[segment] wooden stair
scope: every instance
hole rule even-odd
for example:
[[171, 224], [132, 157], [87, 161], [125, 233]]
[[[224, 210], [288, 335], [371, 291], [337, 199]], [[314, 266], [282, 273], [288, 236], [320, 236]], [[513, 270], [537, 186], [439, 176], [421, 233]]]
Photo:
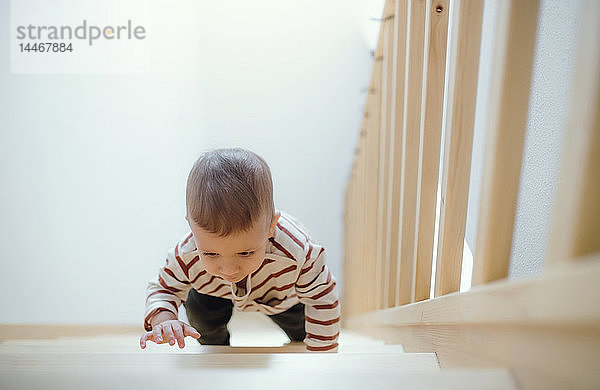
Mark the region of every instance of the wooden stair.
[[[165, 345], [150, 344], [144, 351], [138, 345], [140, 333], [108, 334], [94, 336], [39, 338], [7, 338], [11, 333], [6, 326], [0, 328], [0, 389], [114, 389], [162, 389], [175, 386], [209, 386], [214, 389], [307, 389], [368, 389], [372, 388], [433, 389], [517, 389], [513, 378], [507, 370], [499, 369], [467, 370], [441, 370], [435, 353], [405, 353], [401, 345], [392, 345], [345, 330], [341, 333], [339, 353], [306, 353], [303, 344], [297, 343], [266, 347], [251, 346], [251, 331], [260, 332], [251, 326], [240, 327], [240, 317], [244, 317], [247, 326], [255, 316], [237, 313], [229, 328], [246, 329], [245, 335], [232, 331], [232, 341], [237, 340], [238, 346], [202, 346], [190, 338], [186, 339], [186, 347], [182, 349]], [[262, 345], [277, 344], [282, 334], [264, 332], [260, 341]]]

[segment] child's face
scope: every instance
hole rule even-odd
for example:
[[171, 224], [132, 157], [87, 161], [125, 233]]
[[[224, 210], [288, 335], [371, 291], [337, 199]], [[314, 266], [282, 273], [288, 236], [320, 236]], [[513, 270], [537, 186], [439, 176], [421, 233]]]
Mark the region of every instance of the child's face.
[[[276, 214], [270, 226], [264, 223], [256, 223], [249, 231], [224, 237], [220, 237], [201, 228], [192, 220], [186, 217], [192, 231], [202, 264], [207, 272], [231, 282], [237, 282], [242, 280], [260, 267], [265, 257], [267, 241], [273, 235], [280, 213]], [[266, 217], [258, 221], [266, 221]]]

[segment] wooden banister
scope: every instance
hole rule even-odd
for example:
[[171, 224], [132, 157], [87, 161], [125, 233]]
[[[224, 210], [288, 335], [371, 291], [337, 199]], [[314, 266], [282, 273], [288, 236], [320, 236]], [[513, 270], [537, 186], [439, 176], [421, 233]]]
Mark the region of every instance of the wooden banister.
[[476, 0], [462, 0], [456, 11], [457, 18], [454, 23], [454, 30], [450, 44], [449, 84], [444, 149], [444, 160], [442, 166], [441, 198], [439, 232], [436, 265], [435, 297], [459, 290], [467, 209], [476, 96], [477, 87], [483, 6], [483, 2]]
[[408, 11], [409, 19], [407, 42], [407, 70], [405, 74], [404, 120], [402, 129], [403, 145], [402, 153], [403, 159], [398, 168], [401, 169], [402, 191], [400, 198], [401, 205], [400, 209], [401, 227], [400, 250], [400, 275], [397, 305], [413, 302], [414, 278], [416, 263], [416, 251], [415, 242], [416, 230], [417, 188], [419, 148], [421, 122], [423, 87], [423, 68], [425, 35], [426, 1], [410, 0], [408, 4]]
[[400, 245], [400, 195], [402, 191], [401, 170], [398, 168], [403, 160], [402, 149], [403, 140], [402, 131], [404, 120], [404, 104], [405, 96], [403, 92], [405, 87], [407, 28], [408, 24], [407, 0], [397, 0], [395, 4], [394, 21], [394, 61], [395, 65], [393, 72], [395, 97], [393, 97], [394, 105], [393, 119], [390, 137], [390, 165], [392, 169], [390, 183], [391, 189], [387, 220], [389, 240], [386, 249], [390, 263], [388, 299], [388, 306], [392, 307], [398, 305], [400, 265], [399, 253]]
[[474, 259], [472, 284], [477, 285], [507, 277], [511, 252], [514, 220], [518, 197], [523, 149], [527, 123], [531, 79], [539, 2], [535, 0], [522, 1], [518, 0], [500, 2], [496, 48], [493, 59], [495, 66], [492, 72], [492, 95], [490, 101], [490, 120], [486, 133], [486, 150], [476, 246]]
[[425, 45], [426, 60], [425, 85], [425, 97], [424, 110], [420, 132], [421, 137], [419, 158], [418, 197], [418, 216], [416, 254], [416, 268], [414, 296], [414, 302], [430, 298], [431, 279], [438, 185], [440, 158], [440, 148], [442, 131], [443, 106], [449, 14], [449, 0], [439, 1], [429, 0], [427, 10], [428, 14], [427, 31], [427, 37]]
[[383, 266], [379, 280], [380, 284], [380, 308], [389, 308], [390, 274], [391, 270], [396, 268], [389, 256], [389, 241], [391, 230], [390, 224], [391, 220], [390, 216], [392, 195], [392, 173], [394, 169], [392, 164], [395, 110], [395, 76], [396, 64], [395, 47], [396, 43], [395, 38], [397, 23], [395, 19], [395, 1], [389, 1], [389, 8], [384, 13], [383, 44], [385, 97], [383, 103], [384, 107], [382, 119], [385, 135], [382, 139], [382, 156], [383, 164], [380, 173], [380, 181], [382, 185], [380, 189], [379, 239], [379, 255]]
[[[539, 5], [539, 0], [507, 0], [498, 3], [489, 112], [486, 134], [486, 155], [474, 262], [473, 289], [464, 293], [459, 292], [467, 207], [484, 1], [478, 0], [388, 0], [385, 4], [362, 128], [345, 197], [345, 248], [343, 312], [343, 325], [393, 343], [402, 343], [407, 352], [436, 352], [442, 367], [509, 367], [523, 388], [600, 388], [600, 375], [596, 372], [600, 359], [600, 261], [600, 9], [600, 1], [584, 1], [564, 148], [561, 177], [554, 209], [545, 270], [540, 274], [516, 281], [507, 279], [520, 178]], [[432, 260], [436, 252], [435, 298], [429, 299]], [[436, 211], [439, 215], [439, 236], [434, 247]], [[436, 196], [439, 190], [441, 203], [437, 211]]]

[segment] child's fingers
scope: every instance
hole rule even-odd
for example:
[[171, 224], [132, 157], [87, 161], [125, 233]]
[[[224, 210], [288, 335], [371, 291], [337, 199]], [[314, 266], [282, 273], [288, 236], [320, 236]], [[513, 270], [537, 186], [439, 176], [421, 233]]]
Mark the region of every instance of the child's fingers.
[[183, 348], [185, 345], [184, 336], [181, 324], [182, 323], [178, 322], [172, 325], [173, 330], [179, 346], [179, 348]]
[[140, 346], [143, 350], [146, 346], [146, 342], [147, 340], [151, 340], [154, 341], [153, 338], [152, 332], [147, 332], [143, 334], [140, 339]]
[[196, 329], [189, 325], [185, 324], [183, 326], [184, 335], [187, 336], [189, 336], [197, 339], [198, 338], [200, 337], [200, 333], [198, 333]]
[[163, 326], [163, 332], [165, 337], [165, 341], [167, 341], [170, 345], [174, 345], [175, 341], [175, 337], [173, 333], [172, 324], [168, 323]]
[[159, 324], [155, 326], [152, 331], [153, 341], [158, 344], [163, 343], [162, 332], [162, 328], [160, 324]]
[[191, 326], [179, 321], [165, 323], [159, 324], [153, 327], [153, 330], [143, 334], [140, 339], [140, 345], [143, 350], [145, 348], [148, 340], [153, 341], [157, 344], [161, 344], [167, 342], [171, 345], [173, 345], [176, 338], [180, 348], [184, 348], [185, 344], [185, 337], [188, 336], [198, 339], [201, 335]]

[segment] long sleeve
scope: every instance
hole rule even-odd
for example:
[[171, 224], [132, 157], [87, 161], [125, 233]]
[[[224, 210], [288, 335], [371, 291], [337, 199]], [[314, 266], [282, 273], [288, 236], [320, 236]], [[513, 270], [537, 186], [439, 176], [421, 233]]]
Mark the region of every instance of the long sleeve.
[[192, 262], [197, 262], [197, 257], [187, 264], [184, 261], [180, 255], [181, 244], [179, 242], [175, 247], [168, 252], [165, 265], [159, 269], [158, 277], [148, 283], [146, 290], [146, 303], [144, 319], [144, 327], [146, 331], [152, 330], [150, 323], [151, 318], [162, 310], [166, 310], [178, 315], [178, 308], [182, 302], [187, 299], [187, 295], [191, 287], [187, 272]]
[[325, 263], [326, 257], [325, 249], [309, 242], [309, 247], [306, 258], [296, 283], [296, 291], [301, 302], [305, 304], [306, 330], [306, 336], [305, 343], [308, 351], [326, 351], [335, 352], [338, 346], [337, 342], [340, 330], [340, 307], [336, 280]]

